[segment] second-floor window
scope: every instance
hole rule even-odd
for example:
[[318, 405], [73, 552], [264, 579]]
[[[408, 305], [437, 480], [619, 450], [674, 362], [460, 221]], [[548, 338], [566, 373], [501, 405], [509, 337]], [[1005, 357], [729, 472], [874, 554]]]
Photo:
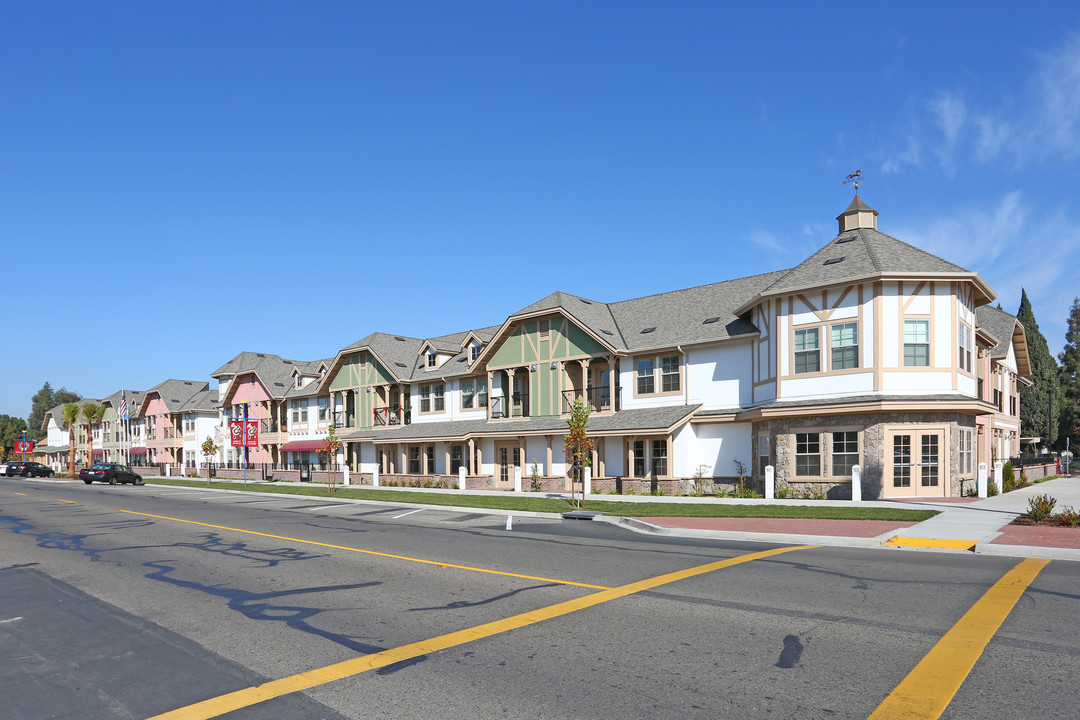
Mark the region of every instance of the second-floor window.
[[326, 421], [329, 417], [329, 407], [330, 399], [326, 397], [321, 397], [317, 399], [318, 407], [318, 421]]
[[819, 342], [819, 328], [807, 328], [795, 331], [794, 346], [795, 374], [819, 372], [821, 368]]
[[636, 363], [636, 395], [665, 394], [673, 394], [681, 391], [681, 360], [679, 355], [669, 355], [651, 358], [639, 358]]
[[904, 334], [903, 365], [909, 367], [929, 367], [929, 320], [904, 320]]
[[292, 401], [291, 406], [293, 423], [304, 423], [308, 422], [308, 401], [305, 399]]
[[858, 368], [858, 323], [851, 323], [835, 324], [830, 327], [831, 337], [830, 341], [831, 355], [831, 370]]
[[973, 362], [973, 334], [971, 329], [962, 323], [959, 327], [958, 338], [958, 368], [967, 372], [972, 372]]
[[463, 379], [461, 382], [461, 391], [462, 395], [461, 404], [462, 409], [479, 409], [487, 407], [488, 403], [488, 391], [486, 378], [479, 378], [475, 379]]
[[428, 352], [426, 356], [426, 366], [428, 369], [432, 369], [436, 367], [436, 354], [433, 352]]
[[419, 387], [420, 405], [420, 413], [432, 413], [443, 412], [445, 408], [445, 388], [443, 384], [436, 384], [432, 385], [422, 385]]
[[195, 415], [192, 413], [186, 413], [183, 418], [183, 429], [185, 433], [193, 433], [195, 430]]

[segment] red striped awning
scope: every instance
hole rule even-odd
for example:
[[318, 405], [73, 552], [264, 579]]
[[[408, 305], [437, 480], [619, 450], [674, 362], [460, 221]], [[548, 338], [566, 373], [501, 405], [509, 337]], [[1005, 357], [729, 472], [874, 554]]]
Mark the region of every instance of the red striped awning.
[[143, 455], [147, 454], [147, 447], [133, 447], [128, 449], [128, 453], [132, 455]]
[[296, 440], [287, 442], [280, 447], [280, 451], [285, 452], [293, 452], [316, 451], [321, 450], [324, 444], [324, 440]]
[[97, 456], [102, 456], [104, 453], [102, 449], [93, 449], [92, 451], [92, 455]]

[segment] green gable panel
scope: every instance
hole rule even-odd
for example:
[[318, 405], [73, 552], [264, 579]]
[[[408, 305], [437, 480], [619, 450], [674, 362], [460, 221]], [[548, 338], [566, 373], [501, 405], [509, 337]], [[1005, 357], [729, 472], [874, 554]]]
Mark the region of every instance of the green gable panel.
[[[569, 320], [564, 323], [553, 324], [552, 331], [554, 346], [560, 354], [552, 359], [563, 359], [572, 357], [589, 356], [608, 353], [607, 349], [584, 330]], [[557, 332], [559, 336], [557, 340], [554, 336]]]
[[344, 359], [343, 363], [331, 381], [330, 390], [341, 390], [357, 386], [359, 379], [358, 375], [359, 361], [359, 355], [354, 355]]

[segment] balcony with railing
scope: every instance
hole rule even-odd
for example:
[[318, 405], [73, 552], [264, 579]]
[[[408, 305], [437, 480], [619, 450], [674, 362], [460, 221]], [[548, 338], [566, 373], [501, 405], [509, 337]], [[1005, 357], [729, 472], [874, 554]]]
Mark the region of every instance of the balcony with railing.
[[287, 435], [287, 425], [274, 418], [263, 418], [258, 420], [260, 437], [259, 440], [260, 444], [274, 444], [284, 442], [288, 439]]
[[386, 426], [407, 425], [411, 423], [411, 407], [405, 407], [403, 408], [399, 405], [373, 409], [373, 422], [376, 427]]
[[575, 389], [567, 390], [562, 392], [562, 414], [569, 414], [575, 401], [582, 401], [589, 407], [592, 412], [603, 412], [620, 409], [620, 386], [616, 385], [613, 397], [610, 386], [605, 385], [597, 387], [590, 387], [583, 391]]
[[529, 393], [515, 392], [508, 398], [504, 396], [494, 396], [490, 398], [489, 411], [488, 415], [489, 419], [501, 419], [524, 418], [530, 417]]

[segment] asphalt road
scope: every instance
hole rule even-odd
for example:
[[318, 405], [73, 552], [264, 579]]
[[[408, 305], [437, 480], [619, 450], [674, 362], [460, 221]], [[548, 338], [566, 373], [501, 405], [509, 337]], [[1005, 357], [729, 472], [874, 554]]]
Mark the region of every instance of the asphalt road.
[[5, 720], [151, 718], [177, 710], [176, 718], [869, 718], [985, 718], [1074, 717], [1080, 702], [1080, 634], [1076, 633], [1080, 563], [1039, 563], [961, 553], [770, 546], [762, 544], [656, 538], [590, 522], [514, 516], [510, 529], [505, 516], [353, 503], [337, 505], [311, 498], [252, 496], [159, 487], [105, 486], [60, 481], [0, 479], [0, 714]]

